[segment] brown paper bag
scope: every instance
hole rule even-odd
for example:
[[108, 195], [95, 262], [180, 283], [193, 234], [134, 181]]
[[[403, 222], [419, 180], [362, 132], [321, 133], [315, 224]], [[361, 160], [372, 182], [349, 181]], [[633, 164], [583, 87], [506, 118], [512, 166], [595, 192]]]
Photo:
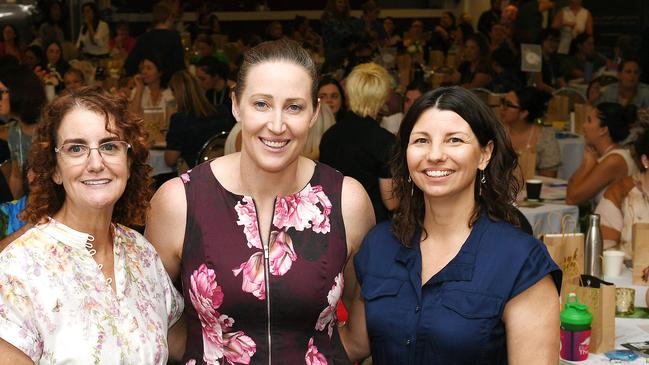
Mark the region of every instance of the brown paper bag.
[[569, 283], [577, 283], [584, 269], [584, 237], [583, 233], [575, 233], [577, 229], [577, 224], [571, 216], [567, 215], [561, 219], [561, 229], [562, 233], [554, 234], [547, 234], [543, 236], [543, 241], [546, 246], [551, 257], [563, 272], [562, 278], [561, 297], [564, 298], [567, 294], [566, 289]]
[[517, 169], [514, 173], [516, 178], [519, 179], [519, 185], [525, 190], [525, 181], [534, 177], [535, 176], [536, 154], [536, 146], [530, 146], [530, 147], [516, 152], [518, 156], [518, 164]]
[[633, 252], [632, 281], [633, 285], [649, 285], [649, 284], [642, 279], [644, 269], [649, 267], [649, 223], [635, 223], [632, 228], [632, 248]]
[[550, 122], [557, 121], [565, 121], [569, 120], [570, 106], [570, 100], [568, 96], [564, 95], [556, 95], [551, 98], [548, 105], [547, 115]]
[[591, 325], [590, 353], [603, 353], [614, 349], [615, 341], [615, 298], [616, 292], [615, 285], [607, 285], [603, 284], [598, 288], [582, 287], [578, 282], [566, 282], [565, 291], [562, 289], [562, 302], [565, 303], [568, 293], [576, 293], [580, 303], [587, 305], [589, 312], [594, 316]]
[[574, 124], [572, 128], [571, 132], [576, 133], [583, 133], [582, 127], [587, 118], [588, 110], [588, 106], [585, 104], [575, 104], [574, 107]]
[[160, 108], [147, 108], [143, 110], [143, 119], [146, 132], [147, 131], [149, 138], [148, 142], [150, 146], [157, 146], [165, 143], [166, 139], [166, 131], [168, 127], [164, 109]]

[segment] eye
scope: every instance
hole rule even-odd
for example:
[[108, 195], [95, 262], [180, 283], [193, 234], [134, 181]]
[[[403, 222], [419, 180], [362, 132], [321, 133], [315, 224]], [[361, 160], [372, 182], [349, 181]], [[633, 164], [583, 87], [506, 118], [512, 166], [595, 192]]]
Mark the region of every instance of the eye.
[[448, 141], [450, 142], [448, 143], [455, 144], [464, 143], [464, 140], [458, 137], [450, 137]]
[[265, 101], [261, 100], [263, 101], [255, 101], [253, 104], [253, 105], [256, 109], [261, 110], [267, 109], [269, 108], [269, 104]]
[[76, 154], [82, 154], [88, 151], [88, 146], [80, 144], [68, 144], [63, 147], [63, 149], [66, 153], [78, 155]]
[[427, 139], [422, 137], [420, 137], [413, 140], [412, 144], [418, 144], [427, 143]]
[[112, 152], [114, 152], [119, 149], [119, 147], [117, 143], [111, 142], [108, 142], [101, 144], [99, 147], [101, 151]]
[[288, 110], [296, 113], [302, 111], [304, 109], [302, 105], [292, 104], [288, 106]]

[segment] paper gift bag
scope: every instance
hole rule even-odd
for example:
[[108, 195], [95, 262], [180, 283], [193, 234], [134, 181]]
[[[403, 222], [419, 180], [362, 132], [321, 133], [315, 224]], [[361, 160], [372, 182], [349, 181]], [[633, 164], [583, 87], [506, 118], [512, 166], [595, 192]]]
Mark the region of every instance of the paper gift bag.
[[565, 303], [568, 293], [576, 293], [581, 304], [587, 304], [589, 312], [593, 315], [593, 320], [591, 326], [590, 353], [603, 353], [614, 349], [615, 341], [615, 298], [616, 292], [615, 285], [601, 281], [599, 288], [586, 287], [582, 279], [581, 283], [578, 281], [566, 283], [565, 290], [566, 295], [562, 295], [562, 302]]
[[585, 104], [574, 104], [574, 121], [571, 126], [571, 132], [576, 133], [583, 133], [582, 127], [587, 118], [588, 110], [588, 106]]
[[[577, 283], [584, 269], [584, 237], [583, 233], [575, 233], [577, 228], [577, 224], [571, 216], [567, 215], [561, 219], [561, 229], [562, 233], [554, 234], [547, 234], [543, 236], [543, 241], [546, 246], [549, 253], [552, 258], [562, 271], [562, 280], [561, 297], [564, 298], [567, 294], [566, 289], [569, 283]], [[570, 230], [573, 233], [566, 233]]]
[[644, 269], [649, 267], [649, 223], [635, 223], [632, 228], [632, 245], [633, 255], [632, 278], [632, 283], [635, 285], [649, 285], [649, 284], [642, 279]]
[[160, 108], [145, 108], [143, 111], [143, 119], [146, 132], [147, 131], [149, 138], [148, 142], [150, 146], [157, 146], [165, 143], [166, 131], [168, 127], [164, 109]]
[[570, 106], [570, 100], [568, 96], [564, 95], [554, 95], [549, 102], [547, 114], [550, 121], [565, 121], [569, 120]]
[[517, 153], [518, 161], [517, 171], [514, 172], [517, 179], [519, 179], [519, 185], [524, 188], [524, 184], [527, 179], [531, 179], [535, 176], [536, 154], [536, 146], [529, 146], [531, 147], [515, 152]]

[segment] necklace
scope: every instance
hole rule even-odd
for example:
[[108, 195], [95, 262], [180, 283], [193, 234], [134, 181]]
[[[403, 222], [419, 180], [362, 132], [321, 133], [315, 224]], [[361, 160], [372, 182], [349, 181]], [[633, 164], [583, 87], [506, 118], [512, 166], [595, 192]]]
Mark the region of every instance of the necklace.
[[615, 142], [614, 144], [613, 142], [612, 144], [608, 146], [600, 156], [602, 157], [604, 156], [616, 146]]
[[[88, 238], [86, 242], [85, 247], [96, 262], [95, 256], [97, 252], [92, 242], [94, 242], [95, 238], [92, 234], [88, 234]], [[105, 282], [109, 285], [111, 285], [113, 281], [112, 277], [108, 276]], [[103, 264], [98, 262], [98, 266], [101, 272], [104, 266]]]

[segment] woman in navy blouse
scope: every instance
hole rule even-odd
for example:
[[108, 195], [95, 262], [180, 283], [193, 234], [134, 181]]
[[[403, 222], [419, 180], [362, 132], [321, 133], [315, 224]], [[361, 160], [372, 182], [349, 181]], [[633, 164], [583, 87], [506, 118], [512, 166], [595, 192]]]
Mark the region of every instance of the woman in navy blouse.
[[437, 89], [422, 96], [407, 113], [399, 131], [398, 149], [393, 168], [396, 196], [400, 204], [393, 221], [381, 223], [368, 233], [354, 261], [360, 287], [356, 288], [348, 322], [340, 333], [351, 360], [357, 360], [371, 354], [375, 364], [557, 364], [559, 352], [559, 295], [561, 273], [542, 243], [517, 228], [519, 222], [512, 203], [519, 189], [513, 174], [517, 158], [503, 128], [489, 108], [470, 92], [459, 87]]

